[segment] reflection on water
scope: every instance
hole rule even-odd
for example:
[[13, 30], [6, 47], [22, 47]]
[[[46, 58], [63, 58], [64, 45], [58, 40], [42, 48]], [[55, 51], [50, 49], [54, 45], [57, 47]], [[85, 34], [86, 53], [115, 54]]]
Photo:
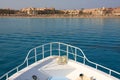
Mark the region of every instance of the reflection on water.
[[29, 49], [39, 45], [43, 44], [47, 42], [52, 42], [56, 41], [59, 42], [63, 42], [76, 46], [81, 47], [86, 54], [89, 59], [103, 65], [111, 68], [120, 72], [120, 65], [115, 63], [120, 63], [120, 58], [119, 60], [120, 54], [120, 19], [105, 19], [101, 18], [97, 19], [72, 19], [46, 19], [24, 18], [1, 18], [0, 21], [0, 57], [1, 55], [0, 62], [0, 75], [6, 72], [22, 62], [24, 59]]

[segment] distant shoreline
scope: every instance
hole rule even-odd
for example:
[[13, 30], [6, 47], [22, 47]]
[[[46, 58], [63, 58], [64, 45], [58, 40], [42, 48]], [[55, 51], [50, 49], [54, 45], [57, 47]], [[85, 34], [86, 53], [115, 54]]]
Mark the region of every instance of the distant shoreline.
[[0, 16], [0, 18], [120, 18], [120, 16], [112, 16], [114, 15], [110, 16], [91, 16], [87, 15], [83, 16], [78, 16], [72, 15], [74, 16], [69, 15], [65, 16], [67, 15], [59, 15], [61, 16], [57, 15], [38, 15], [40, 16], [36, 15], [38, 16]]

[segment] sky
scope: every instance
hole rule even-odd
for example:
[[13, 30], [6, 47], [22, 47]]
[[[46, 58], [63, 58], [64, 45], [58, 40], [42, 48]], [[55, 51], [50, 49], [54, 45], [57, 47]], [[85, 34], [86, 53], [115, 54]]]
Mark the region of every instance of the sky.
[[108, 7], [120, 7], [120, 0], [0, 0], [0, 8], [7, 8], [16, 9], [20, 9], [30, 7], [40, 8], [43, 7], [52, 8], [50, 7], [57, 9], [74, 9], [89, 8], [93, 8]]

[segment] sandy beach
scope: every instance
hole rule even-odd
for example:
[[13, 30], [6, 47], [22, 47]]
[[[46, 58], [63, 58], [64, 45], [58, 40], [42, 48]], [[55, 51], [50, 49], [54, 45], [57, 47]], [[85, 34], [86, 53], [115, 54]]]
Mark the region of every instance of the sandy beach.
[[115, 15], [109, 16], [94, 16], [84, 15], [86, 16], [78, 15], [43, 15], [29, 16], [17, 16], [11, 15], [9, 16], [0, 16], [0, 18], [120, 18], [120, 16], [113, 16]]

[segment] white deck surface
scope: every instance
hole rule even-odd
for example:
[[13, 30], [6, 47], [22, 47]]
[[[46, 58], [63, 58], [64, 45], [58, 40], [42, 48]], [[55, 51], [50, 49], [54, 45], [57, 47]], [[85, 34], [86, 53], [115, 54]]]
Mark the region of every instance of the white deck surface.
[[[92, 68], [88, 66], [86, 66], [80, 63], [76, 62], [72, 60], [68, 60], [68, 63], [63, 65], [58, 65], [57, 61], [56, 60], [57, 57], [54, 56], [53, 58], [52, 56], [47, 58], [46, 58], [35, 63], [26, 68], [25, 68], [17, 73], [10, 77], [9, 80], [33, 80], [32, 77], [32, 75], [36, 75], [38, 78], [38, 80], [48, 80], [48, 78], [53, 77], [65, 77], [69, 79], [70, 80], [78, 80], [80, 72], [81, 73], [83, 73], [87, 78], [83, 80], [90, 80], [90, 77], [94, 77], [97, 80], [119, 80], [114, 78], [115, 77], [110, 77], [110, 76], [102, 72]], [[81, 80], [80, 78], [79, 80]]]

